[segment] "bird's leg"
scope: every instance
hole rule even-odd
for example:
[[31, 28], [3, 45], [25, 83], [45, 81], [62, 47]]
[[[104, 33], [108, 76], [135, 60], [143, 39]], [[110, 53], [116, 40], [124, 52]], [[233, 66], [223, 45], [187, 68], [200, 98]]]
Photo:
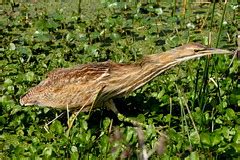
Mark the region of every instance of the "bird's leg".
[[112, 99], [106, 102], [105, 103], [106, 107], [114, 112], [117, 116], [120, 121], [130, 123], [134, 125], [135, 126], [140, 126], [146, 128], [146, 125], [142, 123], [131, 119], [124, 116], [123, 114], [119, 113], [119, 112], [116, 107]]
[[68, 124], [68, 128], [67, 133], [69, 132], [72, 127], [73, 123], [80, 112], [78, 111], [74, 111], [70, 117], [68, 117], [67, 124]]
[[72, 127], [72, 126], [78, 115], [82, 110], [85, 106], [82, 107], [82, 108], [76, 111], [74, 111], [70, 117], [69, 116], [67, 121], [68, 127], [68, 129], [66, 133], [67, 137], [69, 134], [70, 130]]
[[[91, 99], [89, 99], [80, 109], [72, 113], [71, 117], [68, 119], [68, 126], [67, 135], [69, 135], [69, 132], [73, 124], [73, 123], [77, 117], [79, 113], [83, 110], [84, 107], [88, 107], [86, 105], [88, 104]], [[100, 89], [98, 89], [96, 96], [94, 98], [93, 102], [89, 111], [89, 113], [90, 113], [93, 107], [94, 106], [95, 106], [98, 96], [99, 98], [99, 93], [101, 93], [101, 92], [105, 86], [101, 86]]]
[[119, 114], [119, 112], [114, 103], [112, 99], [110, 100], [105, 102], [106, 107], [111, 110], [117, 115]]
[[68, 115], [68, 122], [67, 120], [68, 128], [68, 129], [66, 133], [67, 133], [67, 137], [69, 134], [69, 132], [72, 127], [72, 126], [78, 115], [86, 105], [85, 105], [78, 110], [73, 112], [71, 116], [69, 117]]

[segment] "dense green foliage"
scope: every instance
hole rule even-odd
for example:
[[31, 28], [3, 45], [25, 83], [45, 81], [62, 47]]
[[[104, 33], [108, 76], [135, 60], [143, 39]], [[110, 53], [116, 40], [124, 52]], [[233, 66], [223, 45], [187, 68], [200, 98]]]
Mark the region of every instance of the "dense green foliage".
[[229, 55], [222, 55], [186, 62], [166, 72], [127, 97], [114, 100], [119, 111], [127, 117], [146, 124], [146, 128], [137, 128], [128, 123], [119, 121], [113, 113], [103, 108], [90, 113], [81, 113], [78, 117], [68, 135], [67, 132], [67, 118], [66, 114], [56, 120], [44, 130], [44, 125], [59, 115], [63, 111], [46, 108], [20, 106], [19, 99], [29, 88], [39, 83], [47, 72], [55, 68], [73, 66], [79, 64], [109, 60], [126, 63], [135, 61], [147, 54], [158, 53], [189, 42], [198, 42], [206, 45], [209, 41], [211, 46], [231, 50], [236, 50], [236, 37], [240, 16], [234, 3], [226, 5], [219, 3], [213, 12], [213, 4], [202, 5], [191, 3], [187, 3], [185, 13], [181, 4], [166, 3], [154, 4], [109, 3], [105, 2], [100, 4], [94, 10], [83, 8], [81, 16], [64, 8], [53, 7], [49, 10], [46, 4], [22, 4], [13, 11], [7, 6], [3, 6], [0, 18], [1, 93], [0, 116], [0, 159], [17, 159], [27, 157], [34, 159], [42, 158], [47, 159], [62, 158], [81, 159], [106, 159], [127, 158], [136, 159], [141, 157], [145, 149], [152, 159], [167, 158], [171, 157], [176, 159], [221, 158], [232, 158], [240, 156], [240, 107], [239, 60]]

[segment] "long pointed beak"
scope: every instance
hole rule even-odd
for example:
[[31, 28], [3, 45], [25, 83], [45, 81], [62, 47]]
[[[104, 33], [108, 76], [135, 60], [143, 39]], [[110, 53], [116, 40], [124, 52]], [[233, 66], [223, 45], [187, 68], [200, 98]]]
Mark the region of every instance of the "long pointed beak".
[[232, 54], [234, 53], [228, 50], [219, 49], [211, 48], [206, 48], [206, 49], [198, 51], [197, 50], [197, 54], [202, 54], [206, 55], [211, 54]]
[[180, 62], [196, 58], [208, 55], [221, 54], [233, 54], [233, 52], [227, 50], [219, 49], [211, 48], [207, 48], [205, 49], [195, 50], [195, 54], [183, 56], [176, 59], [177, 62]]

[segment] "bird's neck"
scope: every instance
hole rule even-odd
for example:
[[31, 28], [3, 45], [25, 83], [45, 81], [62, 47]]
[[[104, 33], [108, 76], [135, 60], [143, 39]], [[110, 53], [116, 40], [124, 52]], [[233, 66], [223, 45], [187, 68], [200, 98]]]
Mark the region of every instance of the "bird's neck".
[[134, 73], [135, 74], [130, 76], [135, 77], [131, 79], [133, 80], [128, 84], [128, 87], [126, 87], [126, 91], [131, 92], [139, 88], [147, 83], [160, 74], [179, 63], [175, 61], [174, 60], [175, 57], [170, 54], [165, 53], [163, 54], [155, 54], [144, 57], [144, 59], [139, 64], [138, 71]]

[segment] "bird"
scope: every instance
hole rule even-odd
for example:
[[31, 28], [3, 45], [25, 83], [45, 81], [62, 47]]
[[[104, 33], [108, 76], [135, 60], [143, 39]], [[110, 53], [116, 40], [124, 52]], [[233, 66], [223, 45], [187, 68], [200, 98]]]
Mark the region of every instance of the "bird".
[[33, 105], [49, 107], [65, 110], [83, 112], [88, 112], [96, 109], [100, 107], [105, 107], [110, 108], [114, 113], [119, 113], [113, 102], [114, 97], [115, 98], [126, 96], [130, 93], [141, 87], [165, 71], [177, 65], [182, 62], [204, 56], [215, 54], [227, 54], [232, 52], [226, 50], [213, 48], [209, 48], [199, 43], [189, 43], [164, 52], [144, 56], [141, 60], [133, 63], [118, 63], [110, 61], [100, 62], [95, 63], [83, 64], [69, 68], [58, 68], [48, 73], [45, 80], [41, 81], [39, 84], [32, 88], [24, 95], [20, 99], [20, 104], [26, 106]]

